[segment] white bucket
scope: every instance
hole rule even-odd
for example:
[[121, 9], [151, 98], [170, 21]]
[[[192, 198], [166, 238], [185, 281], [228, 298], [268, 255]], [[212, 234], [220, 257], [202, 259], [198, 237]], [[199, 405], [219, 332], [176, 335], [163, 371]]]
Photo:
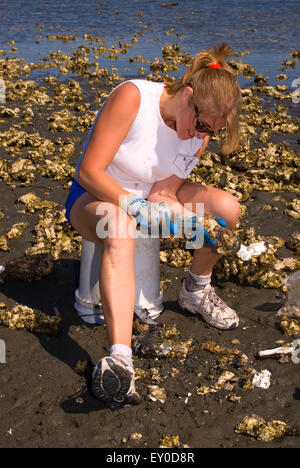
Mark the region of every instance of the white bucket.
[[[148, 323], [155, 323], [154, 319], [158, 317], [163, 310], [163, 296], [160, 290], [160, 240], [157, 238], [137, 238], [135, 241], [135, 255], [134, 259], [136, 287], [136, 299], [135, 312], [140, 318]], [[76, 301], [74, 305], [79, 316], [87, 323], [103, 325], [105, 323], [101, 304], [101, 300], [99, 288], [99, 274], [102, 257], [102, 247], [100, 242], [96, 244], [88, 241], [83, 238], [82, 243], [82, 250], [80, 272], [80, 282], [79, 287], [75, 292], [75, 297]]]

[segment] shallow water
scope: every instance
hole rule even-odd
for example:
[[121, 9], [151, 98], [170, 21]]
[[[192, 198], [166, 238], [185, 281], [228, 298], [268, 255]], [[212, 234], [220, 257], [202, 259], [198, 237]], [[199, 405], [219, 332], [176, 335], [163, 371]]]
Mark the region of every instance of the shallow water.
[[[193, 55], [201, 49], [226, 41], [232, 46], [235, 52], [250, 51], [250, 55], [242, 58], [243, 62], [252, 64], [259, 73], [269, 69], [270, 84], [276, 84], [277, 69], [292, 51], [300, 48], [300, 36], [299, 27], [300, 21], [299, 0], [264, 0], [247, 2], [243, 0], [212, 0], [208, 2], [194, 0], [178, 1], [176, 6], [163, 7], [164, 0], [131, 0], [127, 2], [119, 0], [104, 1], [100, 0], [66, 0], [62, 2], [55, 0], [40, 1], [2, 0], [0, 7], [0, 46], [8, 56], [22, 57], [36, 64], [52, 50], [59, 50], [71, 54], [80, 44], [89, 45], [83, 38], [84, 33], [104, 38], [105, 46], [118, 45], [119, 40], [130, 43], [136, 32], [139, 40], [126, 55], [120, 54], [118, 61], [107, 60], [100, 56], [99, 60], [100, 66], [117, 67], [123, 75], [130, 76], [138, 74], [137, 66], [149, 66], [140, 62], [129, 65], [129, 58], [141, 55], [151, 61], [156, 57], [161, 58], [161, 49], [165, 44], [178, 43], [181, 49]], [[291, 87], [293, 79], [298, 78], [300, 74], [299, 63], [294, 70], [286, 69], [289, 79], [283, 83]], [[75, 41], [48, 40], [46, 35], [65, 35], [70, 33], [76, 37]], [[18, 51], [13, 54], [8, 53], [12, 46], [7, 43], [13, 40]], [[38, 71], [32, 78], [42, 76], [45, 72]]]

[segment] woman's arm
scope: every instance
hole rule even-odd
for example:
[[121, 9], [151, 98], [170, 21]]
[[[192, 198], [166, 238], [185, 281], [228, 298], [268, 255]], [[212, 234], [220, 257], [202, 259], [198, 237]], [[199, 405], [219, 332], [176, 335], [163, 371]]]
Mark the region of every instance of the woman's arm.
[[99, 200], [109, 202], [119, 206], [119, 196], [129, 194], [115, 180], [104, 172], [115, 156], [120, 146], [127, 135], [139, 109], [141, 97], [138, 88], [130, 83], [126, 83], [115, 90], [107, 100], [101, 113], [96, 123], [78, 172], [78, 181], [80, 185]]

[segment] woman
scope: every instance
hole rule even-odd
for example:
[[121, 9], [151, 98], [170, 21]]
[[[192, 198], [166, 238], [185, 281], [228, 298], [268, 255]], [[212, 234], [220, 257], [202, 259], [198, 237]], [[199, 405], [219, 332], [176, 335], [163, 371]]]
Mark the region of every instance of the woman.
[[[221, 149], [226, 154], [238, 149], [239, 140], [239, 118], [241, 107], [241, 95], [239, 86], [225, 61], [231, 54], [231, 50], [225, 44], [202, 52], [195, 57], [185, 75], [175, 82], [157, 83], [141, 80], [131, 80], [120, 85], [112, 92], [98, 114], [78, 165], [76, 176], [66, 204], [66, 216], [76, 230], [89, 241], [103, 243], [100, 290], [110, 345], [110, 356], [100, 360], [93, 373], [93, 393], [112, 408], [139, 403], [139, 397], [135, 390], [131, 348], [133, 313], [136, 297], [134, 271], [134, 238], [131, 234], [133, 218], [153, 207], [155, 202], [166, 202], [181, 212], [184, 204], [189, 202], [195, 209], [196, 203], [203, 203], [207, 213], [226, 223], [228, 228], [233, 229], [239, 216], [239, 204], [232, 195], [219, 189], [185, 181], [207, 146], [210, 136], [226, 128], [226, 140]], [[215, 293], [210, 284], [212, 270], [218, 258], [213, 240], [206, 239], [206, 244], [195, 251], [192, 265], [180, 292], [179, 301], [181, 307], [199, 315], [211, 325], [221, 329], [231, 329], [238, 326], [238, 316]], [[118, 227], [105, 238], [100, 239], [96, 232], [98, 223], [108, 211]], [[158, 205], [163, 212], [163, 205]]]

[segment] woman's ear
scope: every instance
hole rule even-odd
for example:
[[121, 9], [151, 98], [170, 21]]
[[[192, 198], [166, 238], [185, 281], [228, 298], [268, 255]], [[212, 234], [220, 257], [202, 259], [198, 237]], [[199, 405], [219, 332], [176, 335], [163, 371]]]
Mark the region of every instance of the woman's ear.
[[185, 87], [182, 94], [184, 101], [189, 104], [192, 96], [193, 96], [193, 90], [191, 86], [185, 86]]

